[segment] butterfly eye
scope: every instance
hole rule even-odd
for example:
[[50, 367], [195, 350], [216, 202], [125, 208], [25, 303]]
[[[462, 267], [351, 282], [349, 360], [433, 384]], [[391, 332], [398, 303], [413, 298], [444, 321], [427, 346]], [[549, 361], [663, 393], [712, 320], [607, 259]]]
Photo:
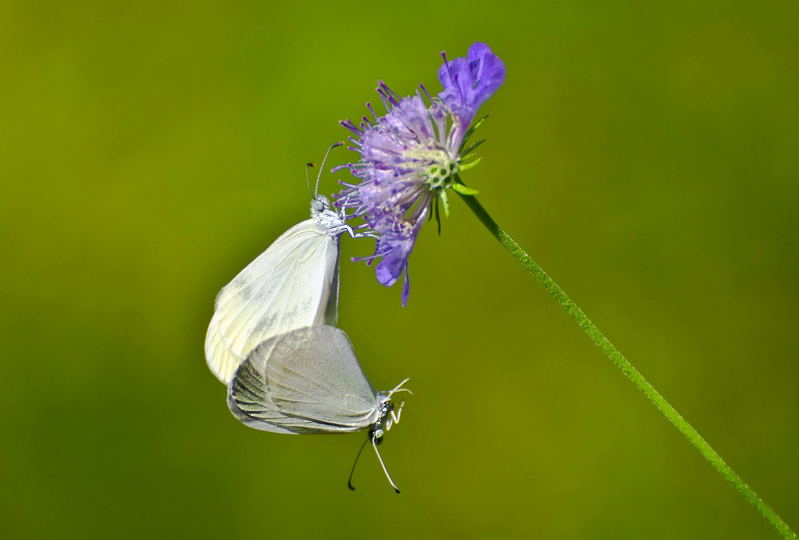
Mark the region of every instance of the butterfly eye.
[[317, 196], [312, 199], [311, 203], [311, 207], [312, 213], [320, 213], [326, 209], [326, 205], [323, 199]]

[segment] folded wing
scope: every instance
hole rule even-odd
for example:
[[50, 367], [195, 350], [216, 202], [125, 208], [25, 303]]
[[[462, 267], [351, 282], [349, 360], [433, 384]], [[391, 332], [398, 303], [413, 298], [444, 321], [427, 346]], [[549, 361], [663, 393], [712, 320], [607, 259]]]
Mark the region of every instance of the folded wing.
[[214, 314], [208, 329], [205, 345], [206, 360], [211, 371], [224, 383], [229, 383], [239, 365], [258, 344], [274, 336], [299, 328], [335, 322], [337, 307], [338, 281], [338, 238], [312, 218], [298, 224], [287, 231], [237, 275], [217, 296]]
[[360, 368], [349, 340], [344, 332], [332, 326], [318, 326], [295, 330], [268, 340], [257, 347], [239, 368], [229, 386], [228, 403], [234, 415], [242, 422], [257, 429], [285, 433], [328, 433], [357, 431], [368, 428], [379, 416], [377, 396]]

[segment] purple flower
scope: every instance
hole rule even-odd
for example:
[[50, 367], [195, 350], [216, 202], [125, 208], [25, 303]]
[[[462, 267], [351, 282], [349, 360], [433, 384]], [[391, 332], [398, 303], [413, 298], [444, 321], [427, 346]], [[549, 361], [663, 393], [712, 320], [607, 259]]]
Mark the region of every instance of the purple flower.
[[401, 98], [381, 81], [377, 89], [387, 113], [380, 117], [367, 102], [372, 118], [363, 117], [358, 125], [348, 120], [340, 123], [352, 132], [350, 149], [360, 153], [360, 161], [345, 165], [358, 180], [357, 184], [342, 183], [346, 188], [336, 196], [336, 205], [354, 210], [352, 215], [362, 217], [378, 239], [374, 254], [356, 260], [365, 260], [369, 264], [381, 258], [376, 267], [376, 276], [381, 285], [392, 286], [404, 272], [402, 304], [406, 306], [409, 292], [408, 259], [422, 225], [434, 209], [437, 219], [439, 200], [448, 215], [447, 187], [466, 194], [475, 193], [459, 183], [458, 173], [470, 165], [462, 163], [462, 148], [467, 130], [479, 107], [503, 83], [505, 71], [503, 63], [484, 43], [473, 43], [466, 57], [448, 61], [444, 54], [444, 64], [439, 71], [439, 78], [445, 89], [437, 96], [432, 98], [422, 85], [414, 96]]

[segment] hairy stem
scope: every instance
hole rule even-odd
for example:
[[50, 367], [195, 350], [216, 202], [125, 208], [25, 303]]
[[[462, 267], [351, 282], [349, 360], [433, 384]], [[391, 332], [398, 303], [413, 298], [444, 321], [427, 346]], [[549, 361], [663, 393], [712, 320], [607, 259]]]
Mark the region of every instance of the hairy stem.
[[489, 231], [510, 253], [523, 267], [529, 271], [566, 311], [590, 339], [655, 406], [677, 429], [688, 441], [724, 478], [728, 480], [747, 502], [772, 524], [785, 539], [797, 539], [797, 535], [785, 522], [723, 459], [698, 432], [646, 379], [618, 350], [610, 341], [549, 275], [502, 229], [498, 225], [474, 196], [461, 195], [461, 197]]

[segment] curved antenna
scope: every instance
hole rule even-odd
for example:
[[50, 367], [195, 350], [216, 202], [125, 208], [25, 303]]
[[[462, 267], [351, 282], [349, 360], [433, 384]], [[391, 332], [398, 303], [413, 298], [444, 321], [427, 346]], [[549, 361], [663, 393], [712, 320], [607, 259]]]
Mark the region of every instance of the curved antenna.
[[391, 390], [387, 392], [387, 397], [391, 397], [394, 393], [403, 392], [407, 392], [413, 396], [413, 392], [409, 389], [403, 388], [404, 384], [408, 382], [411, 378], [406, 378], [397, 385]]
[[366, 445], [369, 441], [369, 436], [364, 441], [359, 450], [357, 454], [350, 473], [348, 480], [348, 488], [353, 491], [356, 489], [352, 483], [352, 480], [356, 466], [358, 462], [362, 452]]
[[380, 454], [377, 448], [376, 438], [370, 437], [372, 444], [384, 473], [390, 484], [396, 493], [399, 495], [400, 491], [392, 479], [387, 470]]
[[313, 195], [314, 196], [318, 195], [318, 188], [322, 172], [323, 172], [326, 160], [331, 150], [344, 144], [343, 142], [339, 141], [330, 146], [325, 154], [317, 176], [315, 187]]
[[377, 447], [377, 440], [371, 433], [361, 446], [357, 454], [348, 479], [348, 488], [353, 491], [355, 490], [352, 480], [356, 466], [363, 451], [367, 443], [371, 442], [384, 473], [391, 486], [398, 495], [400, 491], [389, 474]]

